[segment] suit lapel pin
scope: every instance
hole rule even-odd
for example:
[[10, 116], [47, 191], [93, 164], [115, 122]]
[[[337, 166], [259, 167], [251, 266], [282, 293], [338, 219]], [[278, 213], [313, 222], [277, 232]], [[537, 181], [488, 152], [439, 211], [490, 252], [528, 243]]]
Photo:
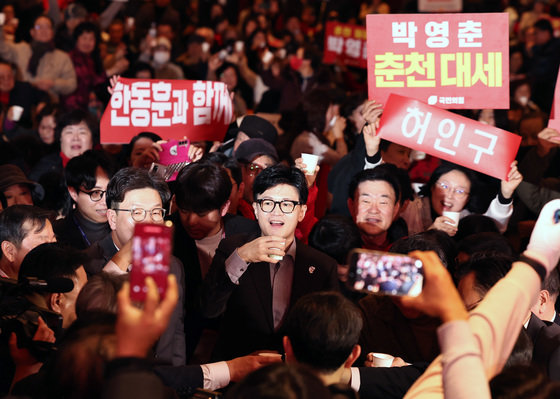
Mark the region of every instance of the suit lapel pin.
[[308, 270], [310, 274], [313, 274], [316, 268], [314, 266], [310, 266]]

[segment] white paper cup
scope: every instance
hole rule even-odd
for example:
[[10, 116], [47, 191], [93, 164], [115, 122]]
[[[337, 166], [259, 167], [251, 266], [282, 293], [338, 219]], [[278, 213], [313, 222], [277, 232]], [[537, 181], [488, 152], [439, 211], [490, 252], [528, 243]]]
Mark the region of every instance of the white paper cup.
[[458, 226], [459, 221], [460, 217], [460, 212], [444, 211], [443, 212], [443, 216], [447, 217], [453, 220], [454, 222], [453, 226]]
[[315, 170], [319, 160], [319, 156], [312, 154], [302, 153], [301, 155], [303, 163], [306, 165], [305, 173], [308, 175], [313, 175], [315, 172]]
[[12, 120], [17, 122], [18, 121], [19, 121], [22, 115], [24, 108], [20, 106], [16, 105], [10, 107], [11, 114], [12, 116]]
[[373, 353], [373, 361], [374, 367], [391, 367], [394, 357], [388, 354], [380, 353]]

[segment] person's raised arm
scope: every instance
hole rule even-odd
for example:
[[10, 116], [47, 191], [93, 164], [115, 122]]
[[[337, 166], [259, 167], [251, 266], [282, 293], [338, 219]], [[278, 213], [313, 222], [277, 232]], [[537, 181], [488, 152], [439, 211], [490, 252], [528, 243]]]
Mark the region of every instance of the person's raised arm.
[[380, 139], [377, 135], [377, 131], [379, 127], [380, 118], [383, 111], [382, 104], [376, 102], [373, 100], [366, 103], [361, 113], [366, 122], [362, 130], [365, 144], [367, 157], [373, 157], [378, 153], [379, 149]]
[[428, 397], [473, 398], [491, 398], [486, 377], [477, 344], [467, 321], [468, 313], [454, 285], [450, 275], [434, 252], [424, 252], [414, 251], [410, 255], [419, 258], [423, 263], [425, 280], [422, 293], [417, 297], [400, 297], [400, 303], [404, 307], [421, 311], [431, 316], [440, 318], [443, 323], [438, 329], [438, 337], [441, 349], [441, 355], [436, 358], [421, 377], [417, 380], [406, 394], [405, 398]]
[[148, 352], [166, 329], [174, 309], [177, 304], [179, 296], [178, 284], [174, 275], [170, 274], [167, 281], [167, 289], [164, 298], [160, 301], [157, 285], [151, 277], [146, 277], [147, 295], [142, 309], [134, 306], [130, 298], [130, 283], [126, 281], [118, 294], [118, 313], [116, 327], [117, 342], [116, 351], [116, 357], [145, 357]]

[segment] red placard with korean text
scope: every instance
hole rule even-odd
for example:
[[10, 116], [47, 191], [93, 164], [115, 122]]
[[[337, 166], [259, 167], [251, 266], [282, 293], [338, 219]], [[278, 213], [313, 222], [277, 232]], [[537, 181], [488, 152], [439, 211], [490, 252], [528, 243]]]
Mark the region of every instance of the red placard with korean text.
[[324, 55], [323, 62], [327, 64], [333, 64], [338, 60], [344, 64], [350, 66], [363, 68], [367, 68], [367, 38], [366, 29], [362, 26], [340, 23], [331, 21], [326, 23], [325, 32]]
[[502, 180], [506, 178], [521, 143], [521, 137], [508, 132], [441, 109], [437, 107], [430, 106], [417, 100], [392, 94], [385, 105], [378, 134], [382, 138], [489, 175]]
[[548, 123], [548, 127], [556, 129], [558, 131], [560, 131], [560, 70], [557, 77], [555, 89], [552, 106], [550, 115]]
[[405, 95], [444, 108], [462, 109], [479, 108], [509, 108], [509, 70], [508, 17], [506, 13], [482, 13], [478, 14], [411, 14], [367, 15], [368, 90], [370, 99], [374, 99], [384, 104], [391, 93]]
[[143, 131], [151, 131], [166, 139], [182, 140], [184, 136], [193, 141], [222, 141], [233, 116], [233, 107], [229, 93], [224, 83], [207, 81], [165, 80], [142, 80], [121, 78], [115, 87], [109, 103], [101, 119], [101, 143], [128, 143], [134, 136]]

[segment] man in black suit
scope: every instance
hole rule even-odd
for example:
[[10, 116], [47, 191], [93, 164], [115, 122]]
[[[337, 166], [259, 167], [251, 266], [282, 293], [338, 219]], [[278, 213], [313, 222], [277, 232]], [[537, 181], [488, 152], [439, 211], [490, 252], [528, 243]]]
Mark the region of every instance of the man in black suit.
[[207, 323], [200, 314], [200, 295], [203, 279], [207, 273], [217, 248], [221, 240], [234, 234], [251, 232], [258, 233], [259, 229], [256, 222], [240, 216], [228, 214], [232, 184], [225, 168], [209, 161], [199, 161], [190, 164], [182, 169], [176, 180], [175, 201], [179, 210], [170, 217], [175, 227], [173, 253], [183, 263], [185, 274], [185, 325], [188, 330], [186, 335], [188, 358], [193, 353], [201, 334]]
[[310, 367], [322, 380], [327, 385], [347, 383], [363, 397], [401, 398], [417, 378], [423, 373], [428, 363], [400, 367], [370, 367], [350, 368], [360, 355], [361, 348], [358, 342], [363, 322], [359, 308], [339, 293], [329, 292], [317, 292], [306, 295], [298, 300], [286, 318], [283, 341], [287, 363], [299, 363]]
[[552, 381], [560, 381], [560, 326], [552, 322], [545, 321], [538, 318], [535, 314], [531, 313], [526, 329], [526, 331], [533, 343], [533, 351], [532, 362], [541, 367], [542, 371], [546, 373]]
[[318, 291], [338, 290], [336, 261], [320, 252], [294, 239], [295, 228], [305, 215], [308, 190], [305, 176], [299, 169], [276, 165], [263, 170], [256, 178], [253, 189], [254, 197], [253, 207], [262, 234], [242, 234], [226, 238], [219, 245], [205, 281], [203, 293], [203, 311], [206, 317], [215, 317], [223, 313], [223, 320], [214, 354], [215, 359], [230, 358], [265, 349], [281, 350], [281, 328], [285, 315], [295, 301], [306, 293]]

